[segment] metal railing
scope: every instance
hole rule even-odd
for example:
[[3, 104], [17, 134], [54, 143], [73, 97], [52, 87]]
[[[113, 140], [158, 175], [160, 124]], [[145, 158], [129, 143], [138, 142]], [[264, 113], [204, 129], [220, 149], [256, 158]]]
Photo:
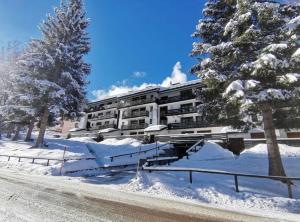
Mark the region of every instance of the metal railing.
[[148, 127], [148, 124], [144, 123], [146, 124], [137, 124], [125, 125], [121, 126], [121, 129], [124, 130], [131, 130], [144, 129]]
[[210, 174], [234, 176], [235, 188], [235, 192], [240, 192], [239, 188], [238, 177], [247, 177], [251, 178], [268, 179], [278, 180], [283, 181], [286, 183], [288, 191], [288, 197], [292, 199], [292, 180], [300, 180], [300, 177], [296, 177], [276, 176], [269, 176], [263, 175], [249, 174], [233, 172], [221, 171], [213, 170], [209, 170], [197, 168], [191, 168], [171, 167], [147, 167], [143, 166], [141, 170], [148, 171], [150, 173], [153, 171], [182, 172], [188, 172], [189, 174], [189, 182], [192, 183], [193, 181], [193, 177], [192, 173], [194, 172]]
[[167, 144], [163, 144], [163, 145], [152, 148], [145, 150], [137, 151], [129, 153], [128, 153], [117, 155], [107, 157], [111, 159], [111, 161], [112, 163], [114, 159], [117, 158], [126, 156], [130, 156], [132, 159], [133, 155], [142, 153], [146, 154], [146, 153], [156, 149], [159, 150], [163, 147], [166, 147], [164, 146], [169, 145], [169, 143], [165, 143]]
[[99, 130], [111, 128], [117, 129], [117, 125], [115, 124], [104, 124], [106, 125], [102, 125], [98, 126], [98, 128]]
[[149, 111], [138, 111], [140, 112], [135, 112], [127, 113], [123, 114], [122, 118], [125, 119], [131, 118], [142, 117], [149, 117]]
[[196, 95], [192, 94], [193, 95], [188, 95], [182, 96], [184, 95], [169, 97], [166, 99], [161, 99], [159, 100], [159, 104], [163, 104], [176, 102], [185, 100], [194, 99], [196, 98]]
[[132, 101], [127, 101], [121, 102], [119, 103], [119, 107], [125, 108], [124, 107], [134, 106], [146, 104], [156, 102], [156, 98], [145, 98], [147, 99], [143, 99]]
[[87, 119], [94, 120], [101, 120], [106, 119], [117, 118], [117, 114], [113, 114], [115, 113], [106, 115], [95, 116]]
[[9, 161], [13, 158], [18, 159], [18, 162], [21, 162], [21, 159], [30, 159], [32, 160], [31, 163], [35, 163], [35, 160], [47, 160], [46, 165], [47, 166], [49, 166], [50, 162], [51, 161], [55, 161], [64, 162], [72, 160], [94, 160], [97, 158], [93, 157], [85, 157], [87, 158], [81, 157], [77, 158], [73, 157], [59, 159], [59, 158], [40, 157], [26, 156], [8, 155], [1, 154], [0, 157], [5, 157], [9, 158], [6, 160]]
[[191, 113], [196, 113], [197, 111], [197, 107], [189, 107], [187, 108], [173, 109], [169, 110], [165, 113], [167, 116], [172, 115], [179, 115]]
[[197, 121], [189, 121], [191, 122], [187, 122], [173, 123], [169, 123], [168, 126], [169, 129], [182, 129], [195, 128], [199, 128], [208, 126], [209, 125], [203, 122]]

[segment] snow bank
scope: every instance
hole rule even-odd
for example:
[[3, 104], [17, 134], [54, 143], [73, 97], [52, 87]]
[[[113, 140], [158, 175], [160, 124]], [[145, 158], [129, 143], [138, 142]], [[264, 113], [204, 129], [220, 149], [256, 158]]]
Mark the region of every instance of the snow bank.
[[[95, 160], [85, 160], [85, 158], [94, 158], [84, 143], [77, 141], [68, 140], [62, 139], [55, 139], [51, 137], [46, 137], [45, 142], [47, 145], [47, 147], [41, 148], [32, 148], [33, 144], [21, 141], [13, 141], [5, 139], [0, 140], [0, 155], [5, 155], [27, 157], [56, 159], [58, 160], [51, 160], [49, 166], [46, 166], [48, 160], [35, 160], [35, 164], [31, 163], [32, 159], [21, 159], [20, 163], [17, 158], [13, 158], [8, 162], [6, 157], [0, 157], [0, 166], [10, 168], [15, 168], [24, 171], [37, 174], [50, 175], [59, 175], [62, 162], [59, 160], [63, 160], [63, 155], [65, 159], [83, 159], [81, 160], [72, 160], [65, 162], [63, 168], [62, 172], [65, 173], [68, 171], [87, 169], [99, 167]], [[64, 155], [64, 151], [66, 147], [65, 157]]]
[[[300, 181], [294, 181], [293, 191], [294, 199], [287, 198], [288, 194], [286, 185], [278, 181], [265, 179], [249, 178], [239, 177], [239, 186], [240, 192], [236, 194], [234, 186], [234, 178], [231, 176], [200, 173], [193, 173], [193, 184], [189, 184], [189, 177], [188, 173], [182, 172], [155, 172], [149, 173], [141, 172], [140, 177], [123, 186], [122, 189], [172, 199], [178, 199], [187, 201], [208, 203], [220, 208], [231, 210], [257, 214], [287, 220], [299, 221], [300, 217]], [[171, 164], [172, 166], [181, 167], [192, 167], [205, 169], [265, 175], [268, 173], [268, 164], [267, 153], [265, 144], [260, 144], [241, 153], [240, 157], [235, 157], [228, 151], [213, 143], [208, 143], [199, 151], [191, 155], [189, 159], [183, 159]], [[280, 145], [280, 149], [284, 166], [288, 176], [299, 176], [300, 162], [300, 147], [293, 147], [285, 145]]]
[[[268, 154], [267, 149], [267, 145], [265, 144], [257, 144], [257, 145], [250, 149], [245, 150], [241, 153], [241, 157], [239, 158], [267, 158]], [[299, 157], [300, 159], [300, 147], [294, 147], [283, 144], [279, 144], [279, 148], [280, 152], [282, 158], [295, 157]]]
[[[127, 138], [120, 140], [112, 138], [114, 139], [107, 139], [99, 143], [88, 143], [87, 145], [92, 152], [96, 155], [98, 164], [102, 166], [116, 166], [126, 164], [130, 165], [131, 164], [137, 164], [140, 159], [145, 159], [156, 155], [156, 144], [143, 144], [139, 141], [135, 139], [131, 138]], [[138, 152], [131, 156], [129, 155], [120, 157], [116, 157], [111, 160], [110, 156], [121, 155], [131, 153], [135, 153], [133, 152]], [[163, 149], [158, 150], [158, 154], [163, 153]], [[165, 149], [169, 147], [169, 145], [162, 147]], [[154, 149], [147, 152], [142, 152], [150, 149]], [[158, 143], [158, 146], [162, 146], [162, 143]]]

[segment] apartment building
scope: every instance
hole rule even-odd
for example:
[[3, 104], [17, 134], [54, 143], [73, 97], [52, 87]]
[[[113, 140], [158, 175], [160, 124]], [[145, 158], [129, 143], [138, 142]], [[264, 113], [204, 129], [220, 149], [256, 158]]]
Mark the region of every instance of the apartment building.
[[202, 86], [199, 79], [182, 84], [174, 84], [167, 88], [156, 86], [120, 95], [95, 102], [89, 103], [86, 110], [87, 124], [87, 128], [91, 131], [99, 131], [100, 133], [114, 136], [141, 135], [152, 133], [179, 134], [184, 133], [199, 133], [216, 132], [220, 131], [220, 127], [211, 127], [204, 124], [201, 120], [201, 115], [198, 113], [197, 106], [200, 103], [196, 97], [195, 91]]

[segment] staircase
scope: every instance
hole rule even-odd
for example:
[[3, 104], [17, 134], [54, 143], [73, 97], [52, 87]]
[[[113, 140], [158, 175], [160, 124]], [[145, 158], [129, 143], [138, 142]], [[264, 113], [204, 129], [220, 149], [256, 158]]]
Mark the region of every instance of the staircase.
[[197, 141], [193, 140], [183, 140], [181, 139], [172, 141], [171, 144], [173, 144], [174, 148], [165, 149], [165, 153], [157, 155], [147, 159], [141, 160], [141, 162], [140, 166], [142, 165], [146, 166], [159, 165], [168, 165], [172, 162], [176, 161], [186, 156], [188, 160], [189, 155], [199, 151], [204, 145], [205, 144], [204, 139], [205, 138], [201, 138], [201, 139]]

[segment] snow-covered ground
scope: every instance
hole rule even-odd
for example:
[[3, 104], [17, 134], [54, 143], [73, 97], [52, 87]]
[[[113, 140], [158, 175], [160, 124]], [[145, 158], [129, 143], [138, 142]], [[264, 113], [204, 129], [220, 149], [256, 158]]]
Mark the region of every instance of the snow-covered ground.
[[[250, 178], [239, 178], [240, 193], [236, 193], [234, 187], [234, 180], [232, 176], [217, 175], [198, 173], [193, 173], [193, 184], [189, 183], [188, 173], [162, 172], [139, 172], [138, 177], [133, 173], [123, 173], [103, 171], [99, 171], [102, 175], [91, 177], [70, 177], [70, 179], [83, 183], [89, 183], [108, 188], [147, 195], [197, 203], [206, 203], [221, 208], [263, 215], [273, 217], [300, 221], [300, 182], [294, 182], [293, 189], [294, 200], [287, 198], [287, 186], [278, 181]], [[96, 160], [80, 160], [68, 161], [63, 168], [63, 172], [70, 170], [92, 169], [101, 166], [116, 166], [122, 164], [136, 164], [139, 158], [151, 157], [156, 154], [155, 149], [149, 152], [130, 156], [116, 158], [111, 162], [110, 156], [146, 150], [154, 148], [155, 144], [144, 145], [134, 139], [127, 139], [121, 140], [111, 139], [98, 143], [89, 138], [73, 138], [69, 140], [48, 136], [46, 140], [48, 147], [41, 149], [31, 148], [32, 144], [19, 141], [13, 142], [6, 139], [0, 140], [0, 154], [55, 158], [62, 159], [64, 147], [67, 147], [66, 158], [96, 157]], [[187, 159], [182, 159], [172, 164], [173, 167], [189, 167], [245, 173], [267, 175], [268, 163], [266, 145], [260, 144], [250, 149], [246, 150], [238, 157], [212, 142], [208, 142], [201, 150], [193, 154]], [[31, 160], [23, 160], [19, 163], [17, 158], [7, 162], [7, 158], [0, 157], [0, 166], [32, 174], [53, 175], [59, 175], [61, 162], [51, 162], [50, 166], [45, 166], [45, 161], [41, 160], [41, 164], [30, 164]], [[300, 148], [280, 145], [280, 149], [285, 167], [288, 176], [300, 176]], [[75, 174], [81, 176], [86, 174]]]
[[[110, 156], [111, 156], [149, 150], [155, 148], [157, 144], [143, 144], [135, 139], [130, 138], [121, 140], [113, 139], [109, 139], [99, 143], [88, 137], [73, 138], [68, 140], [60, 138], [54, 138], [50, 133], [45, 140], [47, 147], [41, 148], [32, 148], [33, 144], [31, 143], [20, 141], [22, 140], [16, 142], [9, 139], [2, 138], [0, 141], [0, 155], [5, 155], [40, 158], [63, 159], [64, 150], [66, 147], [65, 159], [82, 159], [80, 160], [69, 160], [64, 163], [62, 170], [63, 175], [68, 173], [68, 172], [80, 170], [81, 172], [72, 175], [81, 176], [94, 174], [96, 173], [107, 172], [107, 170], [92, 170], [102, 167], [117, 166], [126, 164], [131, 165], [137, 164], [139, 159], [151, 157], [156, 154], [155, 149], [145, 153], [144, 152], [135, 154], [131, 156], [116, 157], [112, 162]], [[9, 162], [6, 160], [9, 158], [5, 157], [0, 157], [0, 167], [14, 168], [19, 170], [37, 174], [50, 175], [56, 176], [60, 174], [61, 165], [61, 161], [51, 160], [49, 166], [46, 166], [47, 160], [35, 160], [35, 164], [31, 164], [32, 159], [21, 159], [20, 163], [17, 158], [11, 158]], [[85, 158], [96, 158], [93, 160], [85, 160]], [[158, 152], [159, 153], [165, 152], [161, 148]], [[168, 143], [163, 148], [169, 147]], [[159, 147], [165, 144], [158, 144]]]
[[[176, 172], [155, 172], [149, 173], [141, 172], [138, 178], [132, 179], [128, 184], [124, 184], [122, 188], [135, 192], [139, 192], [169, 198], [183, 198], [190, 201], [198, 201], [208, 203], [218, 207], [246, 212], [255, 212], [264, 215], [279, 217], [285, 214], [287, 218], [300, 220], [300, 182], [294, 182], [293, 191], [294, 199], [287, 198], [287, 186], [281, 182], [266, 179], [246, 178], [239, 178], [239, 183], [240, 193], [235, 193], [234, 180], [233, 176], [207, 174], [201, 173], [194, 173], [193, 180], [193, 184], [189, 184], [189, 177], [188, 173]], [[268, 164], [266, 144], [260, 144], [251, 149], [244, 151], [239, 157], [235, 157], [232, 153], [213, 143], [207, 142], [203, 149], [193, 155], [188, 159], [182, 159], [172, 164], [172, 166], [183, 167], [193, 167], [197, 168], [256, 174], [267, 175]], [[300, 176], [300, 148], [280, 145], [280, 149], [286, 171], [288, 176]]]

